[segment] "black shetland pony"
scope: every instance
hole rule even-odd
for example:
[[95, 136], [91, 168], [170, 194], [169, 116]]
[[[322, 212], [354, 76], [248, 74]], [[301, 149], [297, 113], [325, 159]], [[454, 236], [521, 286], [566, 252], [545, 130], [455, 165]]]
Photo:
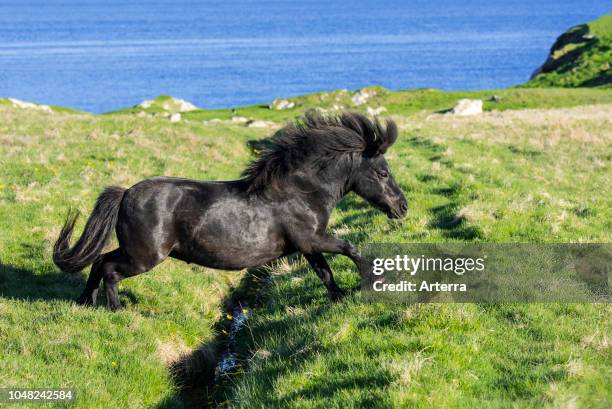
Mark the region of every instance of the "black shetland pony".
[[[71, 249], [69, 242], [79, 213], [70, 213], [54, 246], [53, 261], [64, 272], [76, 272], [93, 263], [86, 287], [77, 302], [86, 305], [95, 304], [98, 287], [104, 281], [108, 307], [113, 310], [120, 308], [117, 285], [120, 280], [146, 272], [169, 257], [213, 268], [232, 270], [258, 266], [290, 253], [301, 252], [324, 283], [332, 300], [338, 299], [343, 293], [336, 283], [323, 253], [342, 254], [352, 259], [362, 276], [370, 273], [371, 265], [351, 243], [331, 236], [326, 231], [330, 214], [342, 197], [352, 191], [392, 218], [402, 218], [408, 209], [406, 199], [394, 179], [383, 155], [397, 137], [397, 127], [393, 121], [387, 120], [385, 125], [356, 113], [346, 113], [332, 117], [309, 112], [300, 120], [283, 128], [262, 144], [257, 156], [244, 171], [241, 180], [221, 182], [198, 181], [178, 178], [159, 177], [143, 180], [130, 188], [108, 187], [99, 197], [81, 236]], [[101, 254], [114, 228], [120, 247], [107, 253]]]

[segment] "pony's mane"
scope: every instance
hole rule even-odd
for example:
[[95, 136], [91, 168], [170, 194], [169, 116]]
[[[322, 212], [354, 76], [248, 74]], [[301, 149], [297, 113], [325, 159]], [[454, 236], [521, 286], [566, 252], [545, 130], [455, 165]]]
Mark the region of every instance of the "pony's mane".
[[384, 126], [378, 119], [372, 120], [360, 113], [346, 112], [336, 115], [325, 115], [315, 111], [309, 111], [303, 117], [279, 130], [272, 137], [256, 142], [256, 158], [250, 162], [242, 174], [243, 180], [249, 184], [249, 191], [257, 191], [271, 185], [276, 185], [288, 174], [296, 169], [310, 159], [320, 167], [338, 160], [341, 155], [349, 153], [360, 153], [366, 156], [373, 156], [384, 153], [389, 146], [394, 143], [397, 137], [397, 126], [391, 119], [386, 120]]

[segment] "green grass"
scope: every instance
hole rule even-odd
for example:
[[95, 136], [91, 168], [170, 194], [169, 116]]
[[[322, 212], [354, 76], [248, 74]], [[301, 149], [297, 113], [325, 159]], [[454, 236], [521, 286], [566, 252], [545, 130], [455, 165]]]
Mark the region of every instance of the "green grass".
[[[171, 123], [164, 117], [140, 117], [125, 113], [102, 115], [30, 112], [0, 104], [0, 366], [0, 387], [73, 387], [77, 393], [76, 408], [147, 407], [181, 408], [184, 403], [169, 369], [173, 362], [216, 339], [215, 325], [221, 321], [222, 301], [244, 274], [221, 272], [169, 260], [143, 276], [121, 282], [120, 297], [126, 309], [114, 314], [102, 308], [81, 308], [71, 302], [81, 291], [85, 275], [65, 276], [51, 262], [50, 249], [69, 205], [88, 214], [97, 195], [106, 184], [130, 186], [142, 178], [159, 174], [205, 179], [235, 179], [249, 157], [246, 141], [272, 132], [227, 122], [203, 124], [202, 119], [230, 119], [231, 110], [200, 111], [184, 114], [181, 123]], [[277, 274], [262, 306], [256, 310], [247, 331], [241, 333], [239, 347], [248, 364], [223, 392], [233, 407], [331, 407], [608, 407], [612, 399], [610, 342], [612, 309], [607, 305], [483, 305], [433, 304], [410, 307], [361, 304], [357, 293], [331, 306], [317, 277], [299, 259]], [[401, 138], [388, 154], [389, 164], [411, 203], [408, 218], [401, 223], [393, 223], [352, 195], [346, 198], [335, 213], [329, 230], [360, 245], [370, 242], [434, 242], [479, 240], [485, 242], [610, 242], [612, 238], [610, 177], [612, 93], [608, 90], [518, 89], [456, 93], [427, 90], [392, 92], [381, 90], [366, 106], [385, 106], [400, 124]], [[294, 98], [298, 107], [280, 112], [257, 106], [237, 109], [233, 114], [282, 122], [310, 107], [349, 103], [350, 94], [341, 93], [335, 103], [336, 92]], [[464, 97], [484, 98], [496, 94], [501, 102], [487, 102], [485, 108], [499, 112], [466, 118], [435, 114]], [[356, 287], [358, 277], [351, 262], [337, 256], [330, 259], [342, 287]]]
[[[266, 304], [256, 313], [242, 339], [243, 353], [248, 366], [246, 374], [236, 378], [227, 393], [232, 407], [247, 408], [455, 407], [571, 407], [606, 408], [612, 400], [610, 339], [612, 328], [612, 309], [609, 305], [567, 304], [494, 305], [458, 304], [428, 304], [406, 307], [391, 305], [363, 305], [357, 293], [337, 305], [328, 306], [323, 287], [302, 261], [294, 262], [289, 272], [276, 275]], [[357, 243], [477, 241], [494, 242], [611, 242], [610, 131], [604, 131], [612, 106], [553, 111], [518, 111], [478, 118], [464, 119], [420, 115], [406, 117], [401, 138], [388, 154], [393, 172], [410, 199], [411, 211], [403, 224], [395, 224], [354, 197], [348, 197], [337, 210], [330, 229], [345, 238]], [[353, 265], [343, 257], [333, 257], [332, 267], [345, 289], [359, 286]]]
[[609, 87], [612, 83], [612, 14], [607, 14], [592, 22], [573, 27], [568, 30], [559, 37], [551, 49], [549, 58], [541, 68], [541, 72], [524, 85], [530, 87], [571, 87], [600, 86]]
[[51, 260], [50, 249], [69, 205], [88, 214], [97, 195], [105, 185], [118, 184], [128, 186], [145, 177], [162, 174], [212, 179], [236, 177], [247, 156], [245, 140], [257, 134], [253, 130], [216, 128], [205, 129], [191, 122], [170, 127], [166, 121], [137, 119], [133, 117], [100, 117], [70, 114], [49, 114], [0, 106], [0, 351], [0, 386], [72, 387], [77, 391], [77, 408], [150, 407], [165, 399], [172, 403], [174, 387], [167, 365], [180, 355], [213, 338], [212, 324], [219, 318], [221, 300], [242, 274], [219, 272], [170, 261], [137, 280], [125, 281], [119, 296], [127, 308], [115, 315], [102, 308], [92, 309], [76, 307], [72, 302], [82, 289], [85, 276], [68, 276], [59, 272]]
[[[535, 89], [515, 88], [499, 90], [461, 91], [450, 92], [433, 89], [423, 89], [399, 91], [390, 91], [380, 87], [365, 87], [377, 93], [362, 105], [355, 105], [351, 98], [358, 91], [337, 91], [321, 92], [287, 99], [295, 103], [295, 108], [280, 110], [270, 109], [268, 104], [222, 109], [204, 109], [183, 113], [183, 118], [194, 121], [201, 121], [214, 119], [229, 120], [236, 115], [251, 119], [259, 119], [284, 122], [296, 117], [308, 109], [317, 108], [329, 110], [345, 109], [366, 112], [368, 107], [374, 108], [385, 107], [384, 115], [416, 113], [422, 111], [443, 111], [451, 109], [460, 98], [483, 99], [485, 112], [495, 110], [501, 111], [530, 108], [558, 108], [594, 104], [605, 104], [612, 103], [612, 93], [606, 90], [588, 89], [540, 88]], [[144, 109], [137, 106], [108, 113], [113, 115], [118, 114], [137, 114], [141, 112], [157, 117], [175, 112], [163, 109], [162, 104], [170, 97], [162, 96], [155, 99], [151, 107]], [[498, 101], [492, 100], [495, 95]]]

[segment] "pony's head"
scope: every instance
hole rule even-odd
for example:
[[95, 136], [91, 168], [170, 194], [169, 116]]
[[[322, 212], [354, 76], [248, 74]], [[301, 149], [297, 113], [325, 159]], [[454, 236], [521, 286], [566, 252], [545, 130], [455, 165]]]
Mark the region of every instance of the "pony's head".
[[347, 120], [356, 123], [350, 127], [356, 129], [364, 138], [366, 144], [361, 156], [361, 160], [357, 162], [356, 166], [352, 174], [351, 190], [360, 196], [373, 206], [382, 211], [390, 218], [395, 219], [403, 218], [406, 214], [408, 207], [406, 198], [394, 178], [384, 155], [389, 147], [396, 141], [398, 133], [396, 124], [388, 118], [384, 126], [377, 120], [371, 121], [360, 115], [352, 114]]
[[280, 130], [272, 137], [252, 144], [257, 156], [242, 174], [249, 185], [249, 191], [263, 191], [269, 188], [280, 188], [289, 174], [299, 169], [314, 180], [325, 179], [320, 183], [328, 183], [330, 174], [344, 177], [342, 193], [353, 191], [375, 207], [386, 213], [391, 218], [401, 218], [407, 213], [407, 201], [392, 175], [384, 156], [385, 152], [397, 139], [397, 125], [391, 120], [387, 120], [384, 124], [377, 120], [371, 120], [362, 114], [346, 112], [336, 116], [326, 116], [311, 110], [304, 117]]

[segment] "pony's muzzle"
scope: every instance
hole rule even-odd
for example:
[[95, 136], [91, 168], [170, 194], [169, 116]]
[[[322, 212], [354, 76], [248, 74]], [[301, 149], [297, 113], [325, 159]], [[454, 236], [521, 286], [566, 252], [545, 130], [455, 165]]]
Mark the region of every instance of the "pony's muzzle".
[[408, 209], [408, 205], [406, 199], [402, 198], [399, 207], [401, 217], [405, 217], [407, 213]]
[[396, 205], [392, 208], [388, 215], [389, 218], [394, 219], [400, 219], [405, 217], [407, 213], [408, 209], [408, 205], [406, 199], [402, 196], [400, 196], [397, 200], [397, 201]]

